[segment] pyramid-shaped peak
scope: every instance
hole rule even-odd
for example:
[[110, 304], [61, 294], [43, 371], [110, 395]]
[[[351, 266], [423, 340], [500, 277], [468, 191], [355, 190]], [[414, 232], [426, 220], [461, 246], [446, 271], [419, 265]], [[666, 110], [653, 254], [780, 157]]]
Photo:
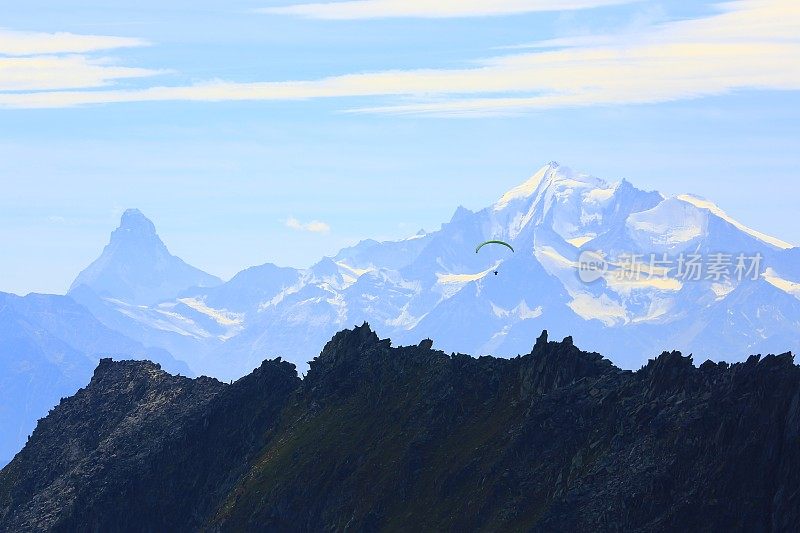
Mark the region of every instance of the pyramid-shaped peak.
[[157, 237], [155, 226], [152, 221], [145, 216], [140, 210], [133, 208], [127, 210], [122, 214], [118, 228], [112, 234], [112, 242], [117, 239], [131, 235], [149, 237]]
[[109, 243], [103, 250], [101, 255], [77, 276], [70, 288], [70, 293], [83, 285], [102, 298], [112, 298], [139, 305], [155, 303], [175, 296], [182, 290], [195, 286], [214, 286], [220, 283], [219, 279], [187, 264], [179, 258], [172, 255], [157, 234], [155, 226], [139, 209], [128, 209], [122, 214], [119, 226], [112, 232]]
[[134, 208], [129, 208], [124, 211], [121, 218], [120, 226], [127, 227], [132, 226], [136, 226], [140, 225], [145, 224], [153, 225], [151, 221], [138, 209]]

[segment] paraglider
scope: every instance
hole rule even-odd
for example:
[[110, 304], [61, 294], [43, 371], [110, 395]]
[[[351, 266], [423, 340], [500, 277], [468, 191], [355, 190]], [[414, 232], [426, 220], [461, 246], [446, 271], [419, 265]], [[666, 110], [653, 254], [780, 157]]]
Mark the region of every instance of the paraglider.
[[[503, 241], [499, 240], [489, 240], [482, 243], [477, 246], [475, 252], [478, 253], [481, 248], [489, 244], [496, 244], [504, 246], [510, 249], [513, 254], [514, 248], [509, 244]], [[498, 275], [498, 271], [494, 269], [494, 275]]]
[[489, 244], [497, 244], [502, 245], [508, 247], [513, 253], [514, 251], [513, 247], [509, 244], [503, 241], [497, 240], [488, 240], [478, 245], [475, 251], [476, 251], [477, 254], [481, 248]]

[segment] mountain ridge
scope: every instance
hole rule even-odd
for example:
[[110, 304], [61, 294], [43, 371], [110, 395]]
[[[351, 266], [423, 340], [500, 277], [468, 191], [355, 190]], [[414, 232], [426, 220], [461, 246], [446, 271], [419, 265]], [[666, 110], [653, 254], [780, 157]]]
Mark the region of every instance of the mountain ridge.
[[698, 366], [678, 352], [665, 352], [635, 372], [621, 370], [599, 354], [580, 351], [569, 337], [555, 343], [543, 332], [527, 355], [511, 359], [443, 353], [428, 339], [415, 346], [394, 347], [365, 324], [333, 335], [301, 381], [292, 364], [279, 359], [263, 362], [255, 372], [229, 385], [210, 378], [173, 378], [151, 363], [102, 360], [88, 386], [62, 402], [38, 427], [25, 449], [0, 474], [0, 527], [123, 531], [147, 529], [236, 531], [262, 529], [305, 531], [351, 527], [361, 530], [400, 529], [410, 526], [438, 529], [523, 529], [535, 531], [626, 530], [786, 531], [800, 519], [800, 369], [789, 354], [752, 357], [732, 365], [707, 361]]
[[20, 449], [40, 418], [63, 397], [72, 394], [91, 376], [94, 366], [100, 358], [109, 356], [156, 359], [171, 371], [191, 375], [191, 371], [186, 364], [173, 358], [171, 354], [161, 348], [147, 347], [103, 325], [85, 308], [67, 296], [31, 294], [24, 297], [0, 292], [0, 396], [4, 399], [0, 409], [0, 457], [10, 458]]

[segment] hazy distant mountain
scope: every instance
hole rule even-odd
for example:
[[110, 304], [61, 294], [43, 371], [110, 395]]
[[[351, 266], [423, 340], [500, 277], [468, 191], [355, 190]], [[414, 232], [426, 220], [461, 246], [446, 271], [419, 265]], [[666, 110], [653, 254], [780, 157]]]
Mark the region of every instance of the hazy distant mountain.
[[171, 254], [156, 233], [153, 223], [137, 209], [128, 209], [122, 216], [120, 225], [111, 235], [110, 241], [98, 258], [76, 277], [70, 288], [70, 293], [84, 284], [101, 297], [117, 299], [133, 304], [151, 304], [176, 295], [182, 290], [192, 286], [211, 287], [222, 283], [218, 278], [189, 265]]
[[[298, 364], [302, 371], [325, 339], [341, 328], [367, 319], [379, 333], [407, 343], [434, 336], [445, 350], [512, 355], [526, 352], [538, 330], [548, 329], [560, 335], [571, 334], [586, 347], [606, 352], [618, 365], [632, 369], [669, 346], [706, 357], [738, 360], [753, 351], [776, 352], [800, 348], [800, 273], [797, 248], [738, 223], [711, 202], [688, 195], [668, 198], [657, 192], [640, 190], [625, 180], [612, 183], [551, 163], [523, 183], [502, 195], [496, 203], [475, 213], [461, 206], [440, 229], [398, 241], [381, 242], [366, 240], [303, 271], [264, 265], [245, 270], [229, 282], [211, 289], [190, 288], [177, 297], [133, 312], [116, 303], [118, 314], [134, 315], [138, 327], [179, 336], [196, 347], [185, 351], [169, 343], [162, 344], [185, 358], [194, 369], [227, 378], [244, 374], [267, 355], [280, 355]], [[754, 279], [679, 279], [676, 263], [680, 255], [701, 254], [707, 263], [715, 252], [762, 256]], [[647, 269], [650, 256], [668, 254], [674, 269], [661, 279], [646, 273], [633, 280], [620, 275], [619, 258], [627, 253], [640, 256], [636, 268]], [[580, 253], [589, 250], [603, 252], [611, 261], [609, 271], [592, 284], [581, 281], [578, 274]], [[517, 252], [489, 246], [476, 255], [475, 244], [490, 238], [508, 240]]]
[[63, 397], [70, 395], [86, 384], [101, 357], [108, 357], [148, 359], [158, 362], [173, 372], [191, 375], [189, 368], [161, 348], [145, 348], [139, 343], [103, 326], [89, 311], [66, 296], [31, 294], [25, 297], [0, 292], [0, 400], [0, 463], [10, 459], [22, 446], [40, 418]]
[[[613, 183], [551, 163], [484, 209], [474, 212], [462, 207], [437, 230], [394, 241], [365, 240], [303, 270], [266, 265], [248, 268], [226, 283], [204, 288], [216, 281], [168, 254], [151, 223], [135, 210], [127, 212], [100, 259], [78, 277], [70, 294], [90, 309], [105, 325], [147, 345], [162, 347], [186, 361], [195, 371], [228, 379], [245, 374], [267, 356], [280, 355], [298, 364], [301, 372], [327, 338], [340, 329], [367, 319], [380, 334], [408, 344], [430, 336], [445, 350], [512, 356], [529, 350], [532, 337], [545, 328], [560, 336], [570, 334], [585, 347], [601, 351], [622, 367], [635, 368], [666, 347], [717, 359], [737, 360], [752, 352], [777, 352], [800, 349], [800, 250], [777, 239], [741, 225], [711, 202], [687, 194], [668, 198], [658, 192], [640, 190], [624, 179]], [[736, 255], [760, 256], [754, 279], [684, 279], [678, 273], [679, 256], [701, 255], [706, 263], [722, 251], [735, 263]], [[591, 284], [579, 279], [579, 257], [589, 250], [605, 254], [608, 269]], [[648, 260], [668, 255], [673, 269], [663, 276], [650, 274]], [[517, 250], [488, 246], [476, 255], [475, 246], [486, 239], [504, 239]], [[622, 264], [624, 255], [638, 256], [627, 268], [642, 270], [636, 279], [628, 279]]]

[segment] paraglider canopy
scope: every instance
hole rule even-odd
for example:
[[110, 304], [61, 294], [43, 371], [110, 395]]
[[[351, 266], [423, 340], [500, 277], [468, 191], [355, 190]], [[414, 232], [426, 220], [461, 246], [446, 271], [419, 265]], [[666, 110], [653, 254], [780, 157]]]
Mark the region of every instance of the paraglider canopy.
[[503, 241], [499, 240], [488, 240], [478, 245], [475, 251], [477, 253], [478, 253], [480, 249], [486, 245], [491, 244], [495, 244], [502, 245], [508, 247], [513, 253], [514, 251], [513, 247], [509, 244]]

